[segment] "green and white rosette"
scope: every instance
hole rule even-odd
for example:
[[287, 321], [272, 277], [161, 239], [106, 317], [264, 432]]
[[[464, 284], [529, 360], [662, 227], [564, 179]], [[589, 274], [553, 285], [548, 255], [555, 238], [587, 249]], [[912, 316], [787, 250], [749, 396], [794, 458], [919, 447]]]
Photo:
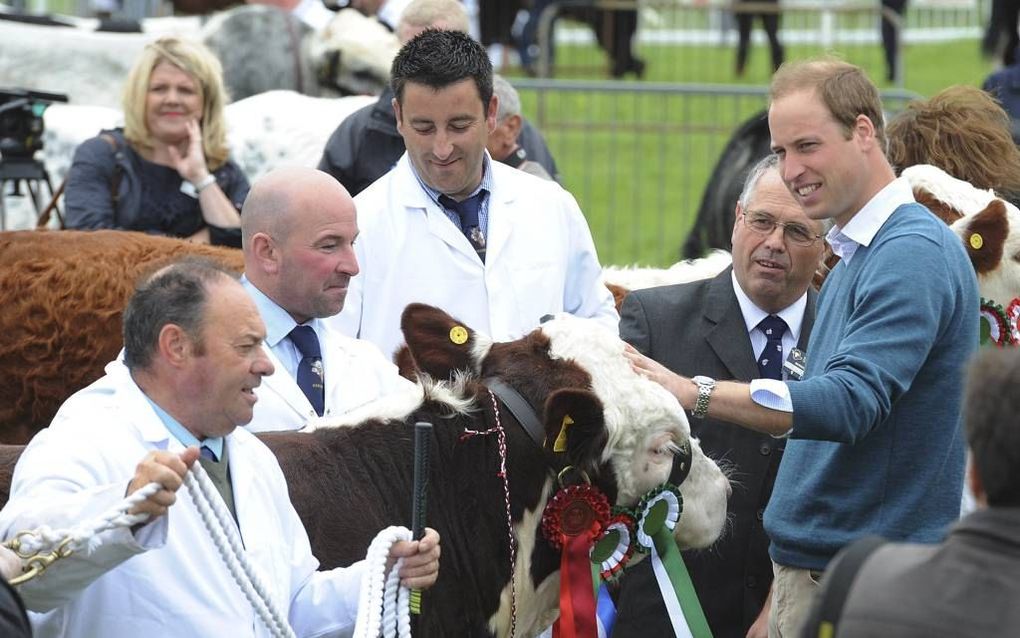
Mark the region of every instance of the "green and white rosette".
[[632, 513], [626, 509], [614, 508], [612, 515], [605, 527], [599, 539], [595, 542], [590, 555], [591, 560], [598, 570], [600, 577], [607, 582], [615, 580], [621, 576], [635, 550], [636, 521]]
[[639, 548], [650, 553], [653, 570], [660, 592], [677, 638], [711, 638], [712, 634], [683, 560], [672, 533], [680, 518], [683, 508], [683, 499], [678, 488], [667, 483], [652, 490], [643, 497], [636, 510], [638, 516], [637, 539]]

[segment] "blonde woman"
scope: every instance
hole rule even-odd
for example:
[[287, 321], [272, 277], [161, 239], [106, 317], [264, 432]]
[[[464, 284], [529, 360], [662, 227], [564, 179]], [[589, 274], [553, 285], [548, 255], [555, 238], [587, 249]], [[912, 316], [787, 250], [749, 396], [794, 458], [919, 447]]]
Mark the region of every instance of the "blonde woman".
[[240, 209], [250, 185], [238, 166], [229, 160], [223, 110], [226, 99], [220, 63], [206, 47], [194, 42], [167, 36], [148, 45], [128, 76], [123, 99], [124, 129], [106, 130], [77, 148], [69, 173], [65, 198], [68, 228], [82, 229], [114, 228], [187, 238], [197, 242], [240, 246]]

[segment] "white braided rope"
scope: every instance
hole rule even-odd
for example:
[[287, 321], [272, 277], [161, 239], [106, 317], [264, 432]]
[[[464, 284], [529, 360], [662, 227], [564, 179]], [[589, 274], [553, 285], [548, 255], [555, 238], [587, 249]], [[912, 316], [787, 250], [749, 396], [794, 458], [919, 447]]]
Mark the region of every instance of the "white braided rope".
[[196, 462], [184, 478], [184, 483], [198, 508], [202, 520], [234, 579], [257, 614], [275, 638], [295, 638], [295, 634], [278, 608], [245, 554], [232, 516], [201, 464]]
[[[245, 555], [234, 520], [201, 464], [196, 462], [184, 478], [184, 482], [199, 512], [200, 517], [222, 557], [231, 575], [254, 610], [275, 638], [296, 638], [294, 633]], [[149, 519], [149, 514], [126, 514], [130, 509], [162, 489], [160, 484], [153, 482], [134, 492], [102, 515], [94, 519], [70, 528], [54, 530], [47, 526], [18, 534], [19, 554], [23, 556], [52, 551], [65, 542], [64, 551], [77, 552], [84, 548], [86, 555], [92, 553], [99, 545], [99, 535], [111, 529], [132, 527]]]
[[410, 638], [409, 589], [399, 585], [399, 572], [404, 560], [398, 559], [387, 576], [386, 565], [391, 546], [400, 540], [412, 540], [411, 531], [405, 527], [391, 526], [379, 532], [370, 545], [365, 560], [365, 571], [361, 585], [354, 638], [377, 638], [381, 634], [386, 638]]
[[67, 549], [74, 552], [84, 549], [86, 554], [91, 554], [98, 546], [100, 533], [122, 527], [129, 527], [145, 521], [149, 518], [148, 514], [126, 514], [131, 509], [163, 488], [157, 483], [151, 483], [129, 495], [102, 515], [94, 519], [70, 528], [55, 530], [47, 526], [42, 526], [34, 530], [20, 533], [17, 538], [20, 544], [19, 554], [28, 555], [51, 551], [70, 538]]

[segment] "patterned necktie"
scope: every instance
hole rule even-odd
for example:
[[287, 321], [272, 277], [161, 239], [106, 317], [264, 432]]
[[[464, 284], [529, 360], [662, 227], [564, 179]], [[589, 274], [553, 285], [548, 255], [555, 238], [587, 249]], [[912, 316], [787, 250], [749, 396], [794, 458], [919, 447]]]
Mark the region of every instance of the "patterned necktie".
[[296, 346], [302, 357], [298, 364], [297, 377], [297, 383], [319, 416], [324, 414], [324, 375], [319, 342], [313, 329], [309, 326], [298, 325], [289, 334], [290, 339]]
[[457, 213], [461, 221], [461, 229], [482, 261], [485, 262], [486, 242], [480, 226], [478, 214], [483, 197], [488, 193], [483, 188], [475, 195], [459, 202], [445, 195], [440, 195], [439, 202], [448, 210]]
[[757, 362], [761, 378], [781, 380], [782, 376], [783, 350], [782, 339], [788, 327], [783, 319], [774, 315], [769, 315], [760, 322], [757, 327], [766, 337], [766, 344]]

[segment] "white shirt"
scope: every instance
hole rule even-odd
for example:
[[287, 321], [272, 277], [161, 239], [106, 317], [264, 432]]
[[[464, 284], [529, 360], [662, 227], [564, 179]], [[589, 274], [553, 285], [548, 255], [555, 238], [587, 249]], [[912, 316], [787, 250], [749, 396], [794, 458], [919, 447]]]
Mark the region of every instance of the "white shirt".
[[793, 303], [777, 313], [769, 313], [763, 310], [754, 303], [741, 288], [735, 276], [731, 271], [733, 287], [745, 322], [753, 352], [756, 360], [760, 357], [767, 343], [767, 338], [757, 326], [766, 317], [773, 314], [783, 319], [788, 328], [782, 339], [784, 362], [790, 351], [799, 343], [804, 314], [807, 304], [807, 291]]

